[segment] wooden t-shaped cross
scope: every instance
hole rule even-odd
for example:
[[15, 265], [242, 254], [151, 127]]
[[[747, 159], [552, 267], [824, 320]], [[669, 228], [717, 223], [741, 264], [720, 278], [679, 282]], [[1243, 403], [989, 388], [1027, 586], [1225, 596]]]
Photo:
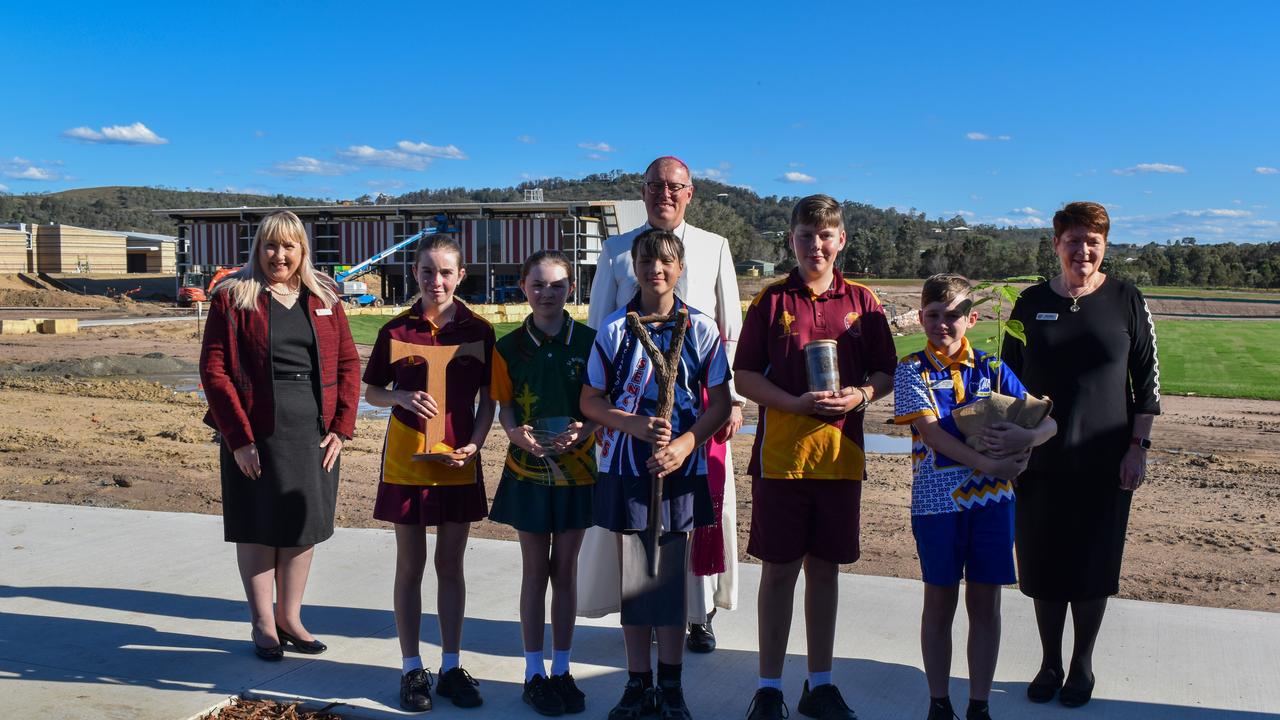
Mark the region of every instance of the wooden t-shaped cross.
[[[658, 386], [657, 405], [654, 417], [670, 420], [674, 402], [674, 390], [682, 347], [688, 323], [688, 313], [685, 308], [681, 308], [668, 315], [652, 315], [641, 317], [635, 312], [628, 312], [626, 318], [627, 329], [641, 344], [649, 358]], [[650, 577], [657, 577], [661, 518], [662, 480], [655, 473], [651, 478], [651, 482], [646, 533], [649, 541], [648, 573]], [[647, 323], [665, 323], [675, 321], [671, 342], [666, 352], [660, 351], [642, 324]]]
[[436, 400], [438, 411], [434, 417], [422, 421], [421, 427], [424, 437], [424, 443], [420, 452], [414, 455], [413, 460], [437, 460], [452, 457], [452, 449], [443, 444], [445, 433], [445, 414], [447, 386], [446, 379], [446, 368], [452, 360], [462, 357], [470, 357], [483, 361], [484, 344], [480, 341], [465, 343], [458, 345], [422, 345], [392, 339], [390, 345], [390, 363], [409, 358], [419, 358], [424, 361], [427, 367], [426, 391]]

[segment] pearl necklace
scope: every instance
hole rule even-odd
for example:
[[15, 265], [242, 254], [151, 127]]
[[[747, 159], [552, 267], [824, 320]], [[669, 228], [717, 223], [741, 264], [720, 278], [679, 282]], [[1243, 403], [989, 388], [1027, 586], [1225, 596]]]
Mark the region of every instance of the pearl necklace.
[[268, 285], [268, 290], [272, 293], [280, 297], [287, 297], [297, 295], [300, 291], [300, 289], [296, 288], [289, 291], [283, 291], [276, 289], [273, 285]]

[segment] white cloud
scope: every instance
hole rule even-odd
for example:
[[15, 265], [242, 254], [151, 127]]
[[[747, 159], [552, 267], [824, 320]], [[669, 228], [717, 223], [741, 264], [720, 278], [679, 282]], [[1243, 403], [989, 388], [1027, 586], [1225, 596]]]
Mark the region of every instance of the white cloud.
[[617, 149], [604, 142], [582, 142], [578, 144], [579, 148], [605, 153], [615, 152]]
[[298, 156], [293, 159], [275, 164], [268, 172], [285, 175], [310, 175], [333, 176], [342, 175], [352, 172], [355, 168], [338, 163], [329, 162], [306, 156]]
[[436, 158], [460, 160], [465, 160], [469, 157], [456, 146], [451, 144], [446, 146], [436, 146], [423, 142], [416, 143], [406, 140], [402, 140], [397, 143], [397, 147], [404, 152]]
[[999, 135], [991, 135], [980, 132], [969, 132], [964, 136], [971, 141], [1008, 141], [1012, 139], [1011, 136], [1003, 134]]
[[[793, 168], [799, 168], [804, 167], [804, 163], [792, 161], [788, 163], [788, 167]], [[855, 165], [851, 165], [852, 168]]]
[[997, 217], [990, 220], [991, 224], [998, 226], [1023, 227], [1042, 227], [1046, 224], [1042, 218], [1034, 216], [1020, 215], [1017, 217]]
[[157, 145], [168, 144], [168, 140], [159, 136], [141, 122], [136, 122], [131, 125], [124, 125], [106, 126], [97, 130], [84, 126], [69, 129], [62, 134], [66, 137], [88, 143], [139, 145]]
[[1187, 171], [1185, 167], [1178, 165], [1162, 163], [1141, 163], [1134, 166], [1112, 170], [1113, 174], [1120, 175], [1132, 175], [1140, 173], [1186, 174]]
[[777, 180], [783, 182], [805, 184], [812, 184], [817, 182], [816, 178], [807, 174], [795, 171], [789, 171], [778, 177]]
[[1254, 173], [1262, 175], [1267, 175], [1280, 174], [1280, 168], [1271, 167], [1265, 166], [1260, 166], [1255, 168]]
[[1019, 208], [1015, 208], [1009, 211], [1012, 215], [1033, 216], [1040, 215], [1041, 211], [1028, 206], [1026, 206]]
[[1246, 210], [1232, 209], [1217, 209], [1211, 208], [1208, 209], [1182, 210], [1175, 214], [1185, 217], [1198, 218], [1208, 217], [1211, 218], [1239, 218], [1252, 216], [1251, 212]]
[[516, 137], [517, 141], [524, 144], [535, 144], [537, 139], [527, 134], [523, 134]]
[[380, 150], [368, 145], [354, 145], [338, 152], [338, 156], [362, 165], [385, 167], [417, 171], [425, 170], [432, 163], [432, 158], [426, 156], [395, 150]]
[[709, 168], [701, 170], [693, 170], [691, 175], [695, 178], [714, 180], [723, 182], [727, 179], [728, 175], [726, 171], [715, 168]]
[[960, 216], [960, 217], [973, 218], [977, 214], [969, 210], [959, 209], [952, 211], [943, 211], [943, 215], [951, 217]]
[[0, 192], [7, 192], [10, 190], [9, 189], [6, 185], [0, 184]]
[[65, 179], [57, 170], [47, 167], [42, 167], [24, 158], [15, 156], [9, 161], [0, 161], [0, 169], [4, 176], [15, 179], [31, 181], [50, 181]]
[[597, 161], [606, 160], [605, 156], [599, 153], [593, 152], [586, 155], [587, 159]]

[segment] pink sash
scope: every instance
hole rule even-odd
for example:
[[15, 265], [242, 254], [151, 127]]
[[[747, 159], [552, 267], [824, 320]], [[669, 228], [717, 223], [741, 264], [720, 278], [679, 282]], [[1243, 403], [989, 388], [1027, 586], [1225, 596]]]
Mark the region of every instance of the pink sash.
[[[713, 506], [714, 521], [711, 525], [694, 529], [692, 534], [691, 567], [694, 574], [698, 576], [709, 576], [725, 572], [725, 547], [722, 524], [725, 485], [728, 473], [726, 468], [727, 444], [718, 442], [713, 438], [706, 443], [707, 457], [707, 479]], [[704, 409], [709, 397], [704, 389], [703, 395]]]

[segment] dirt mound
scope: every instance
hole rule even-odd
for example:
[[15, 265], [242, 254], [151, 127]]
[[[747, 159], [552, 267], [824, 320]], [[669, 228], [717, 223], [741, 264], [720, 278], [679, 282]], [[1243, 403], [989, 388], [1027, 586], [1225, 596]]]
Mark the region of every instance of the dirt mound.
[[[0, 376], [0, 390], [26, 391], [61, 395], [175, 404], [205, 406], [205, 401], [195, 392], [182, 392], [157, 382], [137, 380], [81, 380], [61, 378]], [[173, 438], [185, 442], [192, 442], [184, 438]]]
[[0, 287], [0, 307], [21, 307], [52, 308], [67, 307], [101, 309], [121, 309], [135, 304], [132, 300], [125, 298], [120, 301], [97, 296], [81, 295], [58, 290], [39, 290], [32, 288], [15, 288], [6, 283], [6, 287]]
[[191, 363], [156, 351], [142, 356], [126, 355], [96, 356], [24, 363], [0, 364], [0, 375], [59, 375], [65, 377], [112, 377], [136, 375], [165, 375], [195, 372], [197, 367]]

